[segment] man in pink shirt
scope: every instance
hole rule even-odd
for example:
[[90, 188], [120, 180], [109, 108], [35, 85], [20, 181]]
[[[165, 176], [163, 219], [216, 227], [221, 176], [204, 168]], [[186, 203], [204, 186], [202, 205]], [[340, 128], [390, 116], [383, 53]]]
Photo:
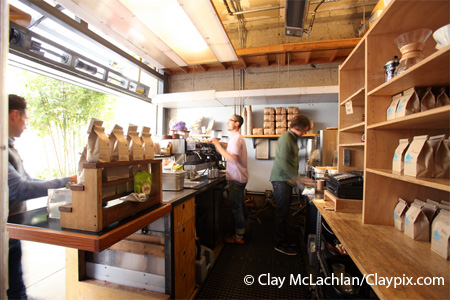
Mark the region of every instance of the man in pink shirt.
[[225, 242], [228, 243], [243, 244], [244, 240], [243, 236], [245, 232], [245, 225], [248, 214], [248, 209], [245, 205], [244, 200], [245, 187], [248, 181], [247, 158], [247, 152], [245, 142], [239, 131], [239, 130], [243, 123], [243, 118], [238, 115], [232, 115], [227, 122], [227, 128], [231, 135], [228, 140], [228, 144], [225, 149], [221, 144], [218, 139], [211, 139], [216, 149], [227, 161], [226, 174], [226, 178], [228, 182], [228, 193], [231, 203], [231, 207], [234, 218], [234, 222], [236, 233], [229, 238], [225, 238]]

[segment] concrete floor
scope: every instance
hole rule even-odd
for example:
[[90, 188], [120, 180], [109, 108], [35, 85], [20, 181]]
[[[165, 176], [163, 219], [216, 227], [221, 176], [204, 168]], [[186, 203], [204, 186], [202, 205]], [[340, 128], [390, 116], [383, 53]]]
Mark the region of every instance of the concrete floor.
[[26, 241], [22, 241], [22, 250], [23, 254], [22, 259], [24, 281], [27, 288], [28, 299], [33, 300], [65, 300], [65, 247], [56, 246], [40, 243]]

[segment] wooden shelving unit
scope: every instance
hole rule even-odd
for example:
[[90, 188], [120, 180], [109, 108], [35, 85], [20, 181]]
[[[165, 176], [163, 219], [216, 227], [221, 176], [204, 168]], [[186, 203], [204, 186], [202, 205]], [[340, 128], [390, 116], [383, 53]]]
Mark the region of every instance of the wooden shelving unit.
[[[61, 215], [60, 223], [62, 227], [67, 228], [88, 231], [98, 232], [107, 226], [162, 202], [162, 164], [161, 160], [141, 160], [137, 161], [129, 161], [102, 163], [88, 163], [83, 165], [85, 180], [85, 185], [74, 185], [71, 187], [72, 193], [72, 203], [59, 207]], [[120, 198], [131, 193], [129, 189], [123, 192], [104, 197], [103, 192], [103, 187], [111, 187], [119, 189], [119, 185], [135, 181], [133, 176], [127, 178], [111, 181], [107, 181], [103, 180], [102, 175], [105, 169], [121, 167], [130, 167], [133, 166], [141, 166], [145, 170], [151, 170], [152, 177], [151, 190], [149, 197], [145, 202], [124, 202], [109, 206], [105, 205], [108, 201]]]
[[[342, 213], [342, 220], [334, 219], [335, 212], [323, 212], [331, 216], [327, 220], [340, 239], [346, 240], [346, 248], [360, 270], [367, 274], [374, 272], [392, 275], [399, 272], [405, 276], [418, 277], [424, 274], [446, 274], [446, 281], [449, 277], [449, 262], [432, 252], [430, 243], [411, 240], [393, 227], [393, 211], [400, 197], [411, 203], [416, 199], [450, 200], [450, 179], [418, 178], [392, 173], [392, 159], [399, 140], [407, 137], [410, 141], [417, 135], [450, 134], [450, 106], [441, 107], [391, 120], [386, 120], [386, 113], [393, 96], [411, 87], [429, 87], [450, 86], [450, 45], [436, 51], [432, 35], [425, 43], [423, 53], [425, 58], [420, 62], [388, 82], [384, 82], [384, 64], [395, 55], [401, 57], [401, 53], [395, 44], [394, 39], [403, 33], [422, 28], [427, 28], [434, 31], [450, 22], [450, 2], [445, 0], [433, 1], [409, 1], [393, 0], [386, 8], [377, 22], [367, 33], [340, 68], [339, 73], [339, 154], [338, 171], [342, 171], [364, 169], [364, 191], [362, 215], [351, 214], [355, 222], [350, 228], [354, 232], [366, 235], [367, 239], [345, 231], [338, 223], [347, 217]], [[434, 287], [422, 287], [420, 291], [414, 287], [406, 287], [402, 293], [375, 288], [380, 299], [401, 298], [448, 298], [450, 293], [449, 288], [441, 289], [437, 294]], [[419, 268], [411, 267], [405, 268], [396, 258], [406, 256], [411, 257], [420, 257], [427, 262], [433, 260], [434, 264], [425, 264]], [[343, 149], [350, 149], [351, 157], [351, 166], [343, 166]], [[352, 102], [353, 114], [347, 114], [346, 104]], [[363, 252], [356, 244], [364, 244]], [[365, 137], [365, 142], [360, 141], [363, 133]], [[379, 257], [376, 253], [384, 254]]]

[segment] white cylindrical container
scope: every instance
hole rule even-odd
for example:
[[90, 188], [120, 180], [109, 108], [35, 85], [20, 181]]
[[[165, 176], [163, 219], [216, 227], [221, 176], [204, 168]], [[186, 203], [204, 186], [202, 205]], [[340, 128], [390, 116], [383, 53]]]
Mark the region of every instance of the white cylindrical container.
[[252, 135], [253, 133], [253, 125], [252, 112], [251, 105], [248, 105], [247, 108], [247, 133], [248, 135]]

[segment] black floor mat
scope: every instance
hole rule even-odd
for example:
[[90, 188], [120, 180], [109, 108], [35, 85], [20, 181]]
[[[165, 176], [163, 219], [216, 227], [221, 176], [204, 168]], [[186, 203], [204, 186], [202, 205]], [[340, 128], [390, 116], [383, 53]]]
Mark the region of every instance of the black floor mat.
[[[245, 245], [234, 245], [226, 244], [216, 261], [213, 268], [197, 294], [196, 299], [307, 299], [308, 287], [290, 282], [291, 276], [307, 276], [302, 254], [295, 256], [287, 256], [274, 250], [273, 239], [273, 208], [269, 207], [257, 216], [261, 223], [255, 219], [251, 219]], [[247, 285], [243, 282], [251, 276], [254, 280], [253, 284]], [[275, 277], [285, 278], [283, 285], [277, 284]], [[297, 240], [301, 240], [300, 235]], [[261, 278], [261, 284], [258, 279]]]

